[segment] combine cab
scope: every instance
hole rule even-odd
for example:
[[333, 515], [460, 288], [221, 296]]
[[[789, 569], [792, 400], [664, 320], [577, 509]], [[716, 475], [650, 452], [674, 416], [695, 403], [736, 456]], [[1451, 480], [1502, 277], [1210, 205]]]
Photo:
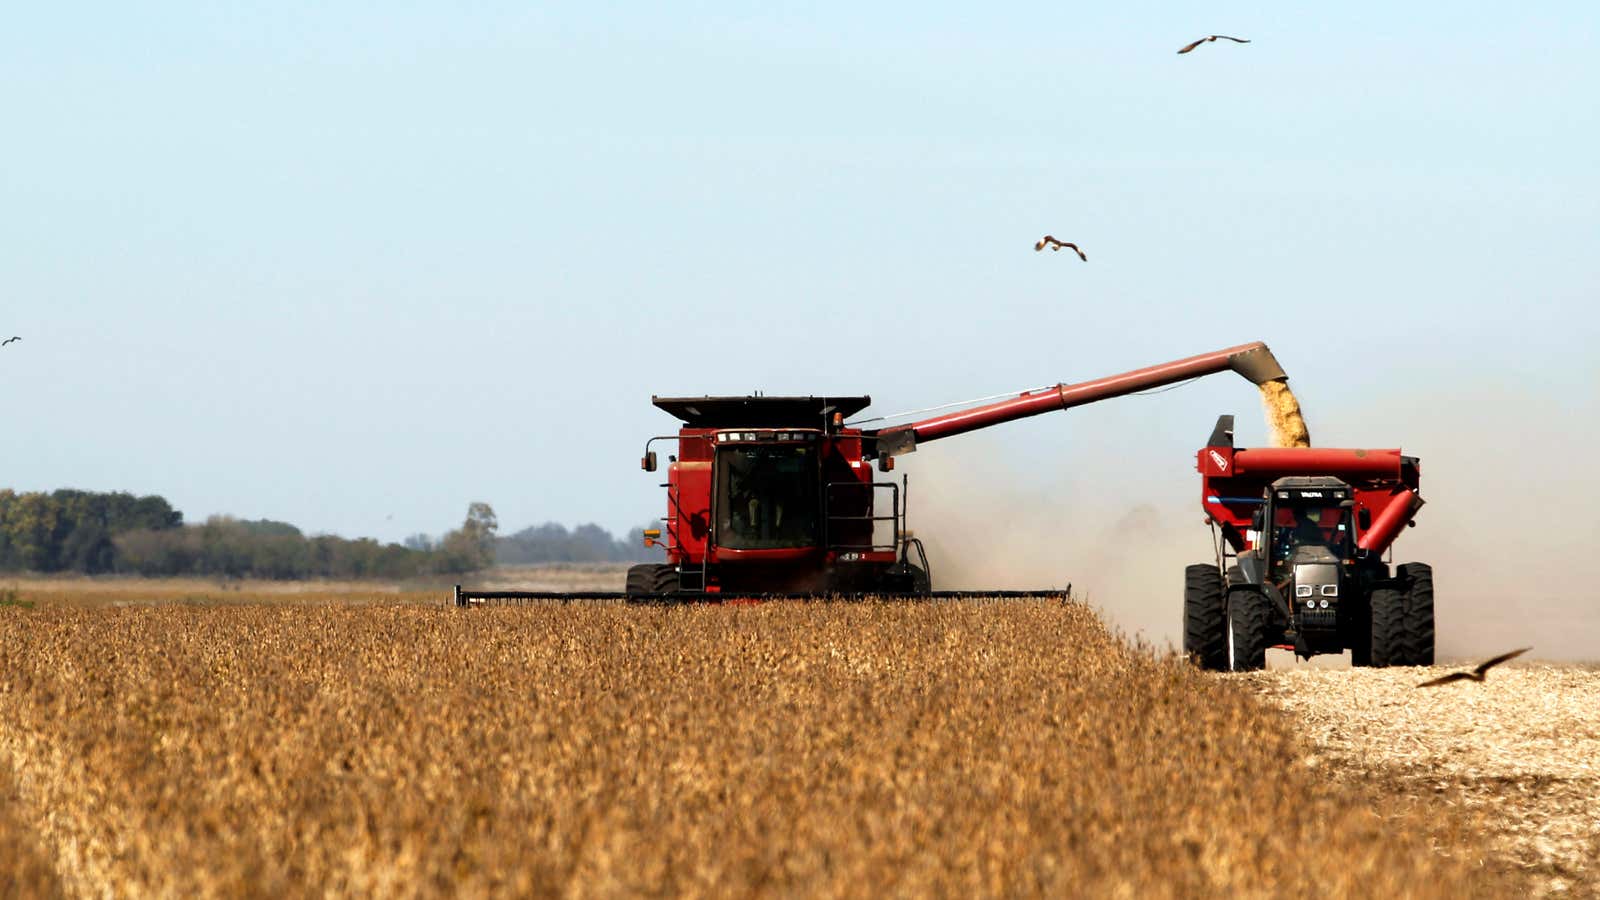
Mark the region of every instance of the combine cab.
[[1205, 669], [1262, 669], [1268, 647], [1291, 649], [1301, 657], [1350, 651], [1355, 666], [1432, 665], [1434, 653], [1433, 571], [1425, 564], [1409, 563], [1390, 568], [1383, 555], [1421, 507], [1418, 460], [1395, 449], [1233, 448], [1233, 416], [1223, 416], [1198, 458], [1204, 508], [1214, 532], [1216, 562], [1186, 568], [1184, 650]]
[[1061, 384], [905, 425], [866, 430], [846, 423], [870, 404], [869, 397], [770, 397], [762, 396], [655, 398], [654, 405], [683, 422], [677, 434], [650, 438], [641, 465], [647, 471], [657, 471], [656, 441], [675, 441], [677, 452], [668, 457], [664, 530], [647, 534], [647, 542], [665, 545], [667, 562], [633, 567], [627, 575], [627, 594], [632, 597], [713, 597], [718, 595], [859, 593], [924, 594], [932, 588], [929, 565], [922, 546], [906, 528], [907, 483], [875, 480], [873, 469], [892, 471], [895, 456], [914, 451], [922, 443], [1042, 413], [1070, 408], [1231, 369], [1256, 384], [1286, 377], [1265, 344], [1253, 343], [1078, 384]]

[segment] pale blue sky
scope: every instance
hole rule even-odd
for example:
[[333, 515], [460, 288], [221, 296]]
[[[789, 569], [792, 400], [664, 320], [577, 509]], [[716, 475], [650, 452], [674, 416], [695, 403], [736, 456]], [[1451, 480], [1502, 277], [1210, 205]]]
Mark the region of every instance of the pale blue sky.
[[[218, 511], [385, 539], [453, 526], [475, 498], [494, 503], [507, 530], [546, 520], [626, 528], [662, 512], [657, 479], [635, 468], [644, 437], [672, 429], [650, 394], [869, 392], [886, 412], [1103, 374], [1258, 338], [1269, 342], [1292, 375], [1320, 444], [1400, 444], [1423, 455], [1433, 497], [1498, 490], [1501, 504], [1558, 481], [1592, 507], [1600, 186], [1600, 4], [1572, 3], [1345, 3], [1294, 13], [1284, 4], [1031, 4], [997, 12], [955, 4], [664, 5], [338, 4], [240, 11], [215, 4], [32, 4], [12, 10], [0, 41], [5, 140], [0, 151], [0, 328], [25, 338], [1, 351], [4, 482], [19, 489], [121, 489], [167, 495], [194, 521]], [[1253, 391], [1232, 378], [1018, 424], [919, 452], [984, 467], [1001, 455], [1010, 482], [1060, 487], [1086, 518], [1142, 502], [1198, 519], [1191, 454], [1219, 411], [1241, 413], [1241, 442], [1260, 442]], [[1082, 244], [1090, 262], [1030, 249], [1044, 231]], [[1480, 464], [1512, 446], [1541, 448], [1539, 466]], [[1254, 39], [1174, 54], [1189, 39], [1218, 31]]]

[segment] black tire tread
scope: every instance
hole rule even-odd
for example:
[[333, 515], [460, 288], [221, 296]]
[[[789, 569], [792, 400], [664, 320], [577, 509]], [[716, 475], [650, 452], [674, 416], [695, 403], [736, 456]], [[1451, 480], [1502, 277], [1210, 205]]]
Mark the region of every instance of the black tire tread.
[[1405, 587], [1405, 606], [1407, 657], [1409, 665], [1430, 666], [1434, 664], [1435, 637], [1433, 576], [1431, 566], [1421, 563], [1408, 563], [1397, 566], [1397, 576]]
[[1266, 595], [1254, 588], [1244, 587], [1228, 591], [1228, 613], [1233, 635], [1233, 671], [1254, 671], [1265, 667], [1265, 651], [1272, 644], [1271, 631], [1274, 618], [1272, 603]]
[[1223, 601], [1223, 587], [1221, 575], [1214, 564], [1198, 564], [1185, 567], [1184, 619], [1184, 652], [1203, 669], [1211, 671], [1225, 671], [1228, 667], [1227, 651], [1226, 612]]
[[1374, 667], [1385, 667], [1409, 664], [1409, 641], [1406, 625], [1406, 600], [1403, 592], [1391, 587], [1379, 587], [1372, 590], [1370, 598], [1371, 620], [1371, 645], [1370, 664]]
[[673, 566], [665, 564], [638, 564], [630, 567], [627, 571], [625, 586], [625, 592], [630, 595], [642, 595], [675, 592], [679, 587], [677, 574]]

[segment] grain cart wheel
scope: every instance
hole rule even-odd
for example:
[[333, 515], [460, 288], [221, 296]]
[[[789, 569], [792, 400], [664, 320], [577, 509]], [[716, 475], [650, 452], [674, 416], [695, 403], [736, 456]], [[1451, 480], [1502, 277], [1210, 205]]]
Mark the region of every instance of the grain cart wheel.
[[1370, 597], [1371, 623], [1370, 666], [1383, 667], [1408, 664], [1407, 633], [1405, 622], [1406, 596], [1401, 591], [1388, 587], [1380, 587], [1372, 590]]
[[1405, 627], [1408, 665], [1433, 666], [1435, 641], [1433, 575], [1430, 565], [1419, 563], [1408, 563], [1397, 566], [1397, 577], [1405, 587], [1405, 602], [1404, 621]]
[[1226, 636], [1226, 614], [1223, 602], [1223, 583], [1216, 566], [1207, 564], [1187, 566], [1185, 572], [1184, 615], [1184, 652], [1204, 670], [1225, 671], [1228, 667]]
[[1232, 667], [1234, 671], [1251, 671], [1263, 669], [1265, 665], [1265, 650], [1272, 644], [1271, 631], [1275, 612], [1267, 596], [1255, 588], [1243, 587], [1228, 591], [1228, 613], [1231, 624], [1233, 644]]

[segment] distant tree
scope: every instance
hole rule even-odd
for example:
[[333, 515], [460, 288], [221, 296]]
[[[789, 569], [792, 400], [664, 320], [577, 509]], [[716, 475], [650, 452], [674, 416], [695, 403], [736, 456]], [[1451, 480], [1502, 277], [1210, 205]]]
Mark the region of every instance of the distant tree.
[[474, 502], [469, 505], [467, 516], [460, 528], [445, 535], [438, 547], [437, 571], [444, 573], [471, 571], [491, 565], [494, 560], [495, 537], [498, 526], [498, 520], [491, 506], [484, 502]]
[[496, 541], [495, 560], [500, 564], [521, 565], [551, 562], [611, 562], [660, 560], [660, 549], [643, 547], [643, 527], [631, 530], [623, 540], [614, 539], [604, 528], [591, 523], [579, 526], [570, 532], [557, 522], [528, 527]]

